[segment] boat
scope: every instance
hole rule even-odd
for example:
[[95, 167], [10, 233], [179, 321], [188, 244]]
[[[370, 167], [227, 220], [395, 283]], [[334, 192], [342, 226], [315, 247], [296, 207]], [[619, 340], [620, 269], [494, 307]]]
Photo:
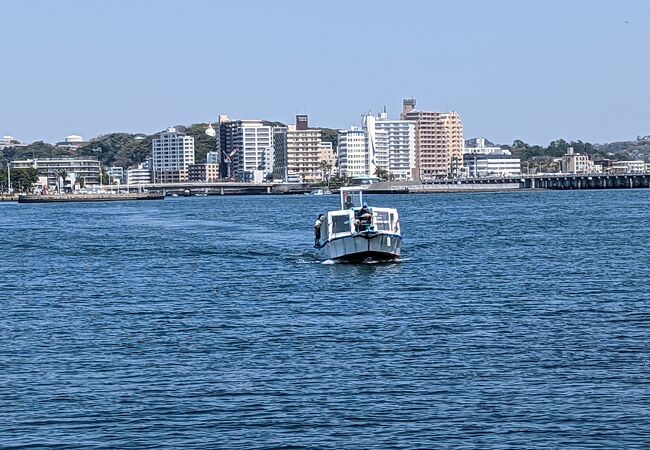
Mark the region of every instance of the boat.
[[317, 221], [315, 232], [315, 247], [319, 258], [338, 261], [358, 262], [370, 259], [379, 261], [396, 259], [400, 257], [402, 239], [398, 211], [393, 208], [369, 207], [363, 202], [363, 192], [367, 187], [341, 187], [340, 192], [340, 209], [322, 214], [322, 220]]
[[307, 192], [303, 195], [319, 196], [326, 195], [331, 195], [331, 191], [327, 190], [319, 189], [314, 190], [309, 192]]

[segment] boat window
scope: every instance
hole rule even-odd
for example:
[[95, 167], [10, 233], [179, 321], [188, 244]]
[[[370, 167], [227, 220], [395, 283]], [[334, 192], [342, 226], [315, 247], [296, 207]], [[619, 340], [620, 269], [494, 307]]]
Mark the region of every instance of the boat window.
[[376, 230], [381, 231], [391, 231], [391, 223], [392, 215], [385, 211], [379, 211], [375, 213]]
[[332, 225], [333, 223], [332, 232], [333, 234], [351, 232], [350, 219], [349, 215], [341, 215], [339, 216], [332, 216]]
[[342, 210], [343, 209], [360, 208], [362, 205], [362, 195], [361, 191], [341, 191]]

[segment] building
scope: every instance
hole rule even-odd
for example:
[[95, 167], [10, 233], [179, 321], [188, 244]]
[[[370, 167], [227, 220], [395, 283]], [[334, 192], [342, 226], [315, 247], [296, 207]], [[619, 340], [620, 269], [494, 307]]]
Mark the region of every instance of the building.
[[219, 171], [219, 165], [212, 163], [205, 163], [203, 164], [193, 164], [188, 166], [188, 178], [190, 182], [197, 182], [206, 183], [215, 182], [219, 181], [220, 176]]
[[127, 169], [126, 174], [126, 184], [130, 185], [147, 184], [151, 182], [151, 171], [148, 163], [141, 163], [135, 167]]
[[490, 143], [486, 138], [482, 137], [478, 137], [466, 141], [465, 143], [464, 154], [482, 154], [507, 155], [511, 155], [511, 151], [500, 147]]
[[646, 173], [646, 163], [642, 160], [633, 160], [631, 161], [613, 161], [610, 167], [608, 167], [608, 173]]
[[110, 185], [117, 182], [121, 184], [126, 182], [125, 172], [123, 167], [115, 166], [111, 166], [106, 172], [109, 178]]
[[11, 147], [23, 147], [28, 145], [17, 140], [12, 136], [4, 135], [0, 140], [0, 150], [3, 150], [4, 148]]
[[368, 175], [375, 175], [371, 172], [372, 165], [366, 141], [366, 131], [357, 127], [352, 127], [348, 130], [339, 130], [338, 137], [338, 148], [339, 172], [340, 176], [349, 178], [357, 176]]
[[390, 120], [385, 110], [377, 116], [370, 114], [363, 116], [363, 127], [366, 132], [369, 157], [371, 162], [369, 175], [375, 176], [379, 170], [386, 173], [390, 178], [398, 180], [410, 180], [415, 167], [416, 145], [416, 122], [408, 120]]
[[216, 151], [211, 151], [206, 154], [207, 163], [210, 164], [219, 164], [220, 160], [220, 153]]
[[334, 175], [338, 173], [337, 162], [336, 153], [335, 155], [333, 144], [332, 142], [320, 141], [320, 155], [319, 159], [323, 165], [321, 167], [323, 171], [322, 177], [325, 180], [330, 176]]
[[594, 173], [594, 163], [589, 155], [584, 155], [579, 153], [575, 153], [573, 147], [568, 147], [567, 152], [561, 159], [561, 171], [564, 173]]
[[62, 147], [74, 149], [81, 147], [88, 144], [90, 142], [85, 141], [83, 137], [79, 135], [70, 135], [65, 137], [64, 141], [54, 144], [58, 147]]
[[39, 172], [39, 184], [43, 187], [57, 187], [62, 174], [65, 174], [65, 184], [74, 187], [75, 185], [84, 186], [99, 185], [101, 169], [99, 161], [95, 159], [75, 158], [45, 158], [41, 159], [13, 161], [10, 164], [11, 169], [28, 168], [37, 168]]
[[252, 181], [260, 179], [260, 173], [263, 179], [273, 173], [274, 159], [274, 137], [272, 127], [259, 120], [230, 120], [227, 115], [220, 115], [219, 119], [220, 137], [220, 147], [222, 151], [222, 175], [227, 178], [233, 177], [241, 181]]
[[521, 175], [521, 163], [520, 159], [510, 155], [490, 153], [491, 154], [471, 153], [466, 153], [463, 157], [463, 168], [468, 177], [509, 176], [517, 176]]
[[308, 128], [308, 115], [296, 115], [296, 125], [274, 128], [274, 159], [273, 178], [286, 180], [299, 178], [302, 182], [317, 182], [323, 180], [323, 174], [321, 153], [322, 149], [321, 130]]
[[194, 139], [182, 132], [178, 132], [175, 128], [171, 127], [164, 132], [158, 134], [152, 141], [152, 170], [154, 177], [154, 182], [160, 182], [164, 183], [188, 181], [188, 166], [194, 163]]
[[414, 178], [421, 180], [428, 180], [452, 176], [456, 176], [462, 161], [464, 142], [463, 125], [459, 114], [455, 112], [428, 112], [415, 109], [416, 103], [415, 99], [405, 99], [403, 103], [403, 111], [400, 118], [407, 120], [412, 120], [416, 122], [416, 150]]

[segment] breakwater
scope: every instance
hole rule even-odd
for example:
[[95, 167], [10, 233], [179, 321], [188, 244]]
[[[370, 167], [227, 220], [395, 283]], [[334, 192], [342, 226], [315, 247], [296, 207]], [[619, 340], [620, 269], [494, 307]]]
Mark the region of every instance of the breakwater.
[[72, 194], [50, 195], [20, 195], [18, 198], [18, 203], [51, 203], [74, 202], [87, 202], [110, 201], [154, 200], [164, 199], [163, 194], [151, 193], [112, 193], [110, 194]]

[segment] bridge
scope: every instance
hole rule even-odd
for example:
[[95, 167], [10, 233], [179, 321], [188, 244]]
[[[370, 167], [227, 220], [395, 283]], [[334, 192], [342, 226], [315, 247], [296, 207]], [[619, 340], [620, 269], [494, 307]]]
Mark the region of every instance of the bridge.
[[471, 184], [482, 183], [490, 184], [495, 183], [519, 183], [521, 188], [536, 189], [593, 189], [646, 188], [650, 188], [650, 173], [594, 174], [539, 174], [510, 177], [489, 178], [491, 177], [461, 180], [461, 183], [467, 183]]
[[569, 190], [574, 189], [607, 189], [650, 188], [650, 173], [593, 174], [558, 174], [541, 174], [494, 177], [487, 177], [429, 180], [422, 183], [416, 181], [404, 182], [385, 182], [374, 184], [368, 189], [372, 192], [382, 193], [449, 192], [493, 191], [498, 190], [537, 189]]

